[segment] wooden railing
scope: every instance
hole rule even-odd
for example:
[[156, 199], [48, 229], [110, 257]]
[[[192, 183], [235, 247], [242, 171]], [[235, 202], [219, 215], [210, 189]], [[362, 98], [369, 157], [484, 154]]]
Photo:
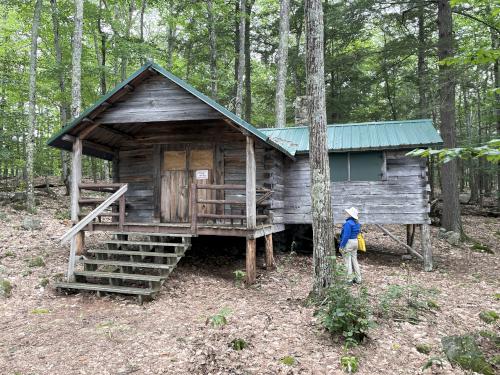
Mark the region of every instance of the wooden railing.
[[[246, 191], [246, 185], [227, 184], [223, 185], [211, 184], [199, 184], [193, 183], [191, 186], [190, 202], [191, 220], [191, 231], [197, 234], [198, 223], [204, 219], [212, 219], [224, 223], [229, 222], [233, 226], [235, 220], [239, 220], [242, 224], [247, 219], [246, 210], [246, 203], [245, 194], [241, 194], [241, 199], [230, 198], [225, 200], [225, 191]], [[256, 188], [256, 206], [261, 207], [266, 205], [268, 200], [272, 194], [271, 190], [263, 188]], [[198, 204], [214, 205], [219, 213], [200, 213], [198, 209]], [[216, 199], [203, 199], [199, 197], [199, 190], [208, 190], [215, 191]], [[265, 221], [269, 219], [269, 214], [256, 214], [257, 221]], [[233, 212], [236, 206], [240, 214], [226, 213], [226, 211]]]
[[[74, 269], [76, 257], [76, 235], [81, 231], [115, 202], [119, 199], [119, 218], [118, 225], [122, 230], [125, 219], [125, 194], [128, 189], [128, 184], [122, 184], [115, 192], [76, 224], [62, 236], [60, 237], [60, 241], [64, 243], [71, 240], [70, 258], [68, 268], [68, 281], [72, 281], [74, 276]], [[85, 187], [89, 189], [89, 186]]]

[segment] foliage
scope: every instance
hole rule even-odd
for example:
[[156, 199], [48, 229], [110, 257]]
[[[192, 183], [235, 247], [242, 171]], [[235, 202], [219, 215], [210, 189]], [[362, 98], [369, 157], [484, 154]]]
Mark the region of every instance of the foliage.
[[430, 368], [434, 365], [441, 367], [443, 366], [443, 359], [439, 357], [430, 357], [423, 366], [422, 369], [422, 371], [424, 371], [429, 368]]
[[347, 278], [344, 271], [339, 266], [335, 272], [333, 283], [326, 293], [326, 297], [319, 307], [316, 313], [319, 317], [322, 325], [333, 335], [341, 335], [345, 340], [347, 346], [353, 346], [363, 341], [368, 333], [369, 329], [373, 327], [373, 323], [371, 317], [371, 311], [369, 306], [367, 288], [361, 287], [358, 294], [353, 294], [347, 282]]
[[285, 357], [281, 358], [280, 362], [285, 365], [290, 366], [291, 366], [295, 365], [296, 361], [296, 359], [292, 356], [283, 356]]
[[491, 324], [497, 321], [500, 317], [498, 313], [492, 310], [487, 310], [489, 311], [483, 311], [479, 314], [479, 318], [484, 322], [486, 323]]
[[43, 267], [45, 266], [45, 262], [43, 258], [41, 256], [37, 256], [28, 260], [28, 267], [32, 268], [37, 267]]
[[355, 373], [358, 371], [359, 367], [359, 363], [358, 359], [354, 356], [342, 356], [340, 360], [341, 367], [345, 372], [350, 373]]
[[31, 313], [34, 314], [38, 315], [47, 314], [50, 312], [48, 309], [44, 308], [36, 308], [32, 310]]
[[241, 286], [242, 285], [244, 281], [246, 276], [246, 272], [241, 270], [237, 270], [233, 272], [235, 277], [235, 282], [237, 286]]
[[13, 288], [11, 283], [9, 280], [0, 278], [0, 296], [10, 297], [12, 291], [12, 287]]
[[380, 299], [377, 311], [378, 315], [389, 319], [407, 321], [414, 324], [419, 322], [421, 317], [421, 313], [439, 308], [438, 304], [434, 299], [437, 293], [435, 289], [422, 287], [418, 285], [413, 285], [409, 284], [403, 285], [395, 284], [387, 287]]
[[417, 343], [415, 347], [418, 352], [424, 354], [428, 354], [431, 352], [432, 348], [432, 347], [430, 344], [426, 343]]
[[223, 308], [216, 314], [206, 319], [206, 324], [210, 324], [211, 326], [215, 328], [219, 328], [225, 326], [227, 323], [227, 317], [232, 313], [231, 309], [227, 308]]
[[480, 146], [474, 147], [442, 148], [444, 149], [416, 149], [406, 154], [408, 156], [413, 156], [426, 158], [430, 156], [436, 156], [439, 163], [446, 163], [457, 158], [466, 160], [469, 159], [475, 159], [484, 157], [487, 160], [492, 163], [496, 163], [500, 162], [500, 139], [494, 139]]
[[231, 346], [234, 350], [239, 351], [244, 349], [249, 346], [248, 345], [248, 343], [243, 339], [239, 338], [231, 341]]

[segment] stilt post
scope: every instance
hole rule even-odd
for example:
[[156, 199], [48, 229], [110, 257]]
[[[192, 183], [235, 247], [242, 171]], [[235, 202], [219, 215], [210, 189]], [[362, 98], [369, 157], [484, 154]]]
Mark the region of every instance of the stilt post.
[[433, 270], [433, 264], [432, 249], [430, 237], [430, 228], [429, 224], [423, 224], [420, 226], [421, 232], [421, 242], [422, 252], [424, 260], [424, 270], [428, 272]]
[[247, 135], [246, 140], [246, 209], [247, 229], [256, 229], [256, 165], [255, 158], [254, 139]]
[[255, 283], [256, 277], [256, 239], [247, 238], [246, 249], [246, 277], [247, 285], [251, 285], [251, 284]]
[[[71, 186], [71, 219], [74, 226], [79, 220], [80, 207], [79, 206], [80, 192], [79, 185], [81, 181], [82, 169], [82, 142], [80, 138], [76, 137], [73, 142], [72, 155]], [[74, 281], [74, 270], [76, 255], [83, 252], [83, 242], [84, 244], [83, 232], [80, 232], [72, 238], [71, 243], [67, 277], [68, 282]]]
[[273, 242], [272, 233], [265, 236], [265, 240], [266, 260], [266, 269], [269, 270], [274, 269], [275, 265], [274, 263], [273, 248]]

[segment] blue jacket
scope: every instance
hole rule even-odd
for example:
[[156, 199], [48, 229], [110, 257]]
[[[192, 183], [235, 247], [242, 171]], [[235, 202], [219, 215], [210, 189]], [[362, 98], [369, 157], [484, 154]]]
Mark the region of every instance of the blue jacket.
[[350, 217], [345, 221], [341, 232], [340, 247], [341, 248], [345, 248], [346, 245], [349, 239], [356, 239], [361, 230], [361, 226], [354, 218]]

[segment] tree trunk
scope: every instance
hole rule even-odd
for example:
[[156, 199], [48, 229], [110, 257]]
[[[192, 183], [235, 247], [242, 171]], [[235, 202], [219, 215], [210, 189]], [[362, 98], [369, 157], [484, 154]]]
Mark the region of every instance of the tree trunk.
[[39, 27], [41, 15], [42, 0], [37, 0], [35, 5], [32, 28], [31, 39], [30, 65], [29, 82], [29, 119], [26, 143], [26, 159], [27, 205], [27, 210], [32, 213], [35, 212], [34, 179], [34, 173], [33, 169], [34, 163], [34, 134], [36, 127], [36, 84], [37, 62], [38, 38]]
[[81, 64], [82, 46], [83, 24], [83, 0], [75, 0], [75, 8], [74, 27], [73, 42], [72, 65], [72, 97], [71, 112], [72, 118], [78, 117], [81, 111]]
[[429, 118], [426, 94], [426, 75], [425, 52], [426, 48], [425, 29], [425, 20], [424, 16], [425, 4], [424, 0], [419, 0], [418, 7], [418, 41], [417, 74], [418, 87], [419, 99], [419, 114], [420, 118]]
[[245, 30], [245, 52], [244, 50], [245, 58], [245, 111], [244, 118], [247, 122], [251, 122], [252, 106], [251, 76], [251, 66], [250, 43], [251, 45], [250, 36], [250, 23], [252, 8], [255, 0], [247, 0], [246, 5]]
[[[100, 0], [99, 5], [98, 17], [97, 22], [98, 31], [100, 39], [100, 46], [96, 51], [98, 60], [100, 75], [100, 90], [101, 96], [105, 94], [107, 90], [106, 77], [106, 39], [107, 41], [106, 35], [102, 28], [101, 21], [102, 23], [102, 0]], [[99, 53], [99, 48], [101, 49]]]
[[287, 71], [289, 27], [289, 0], [281, 0], [280, 9], [280, 37], [277, 60], [277, 72], [276, 95], [275, 103], [276, 119], [276, 127], [281, 128], [286, 127], [286, 99], [285, 94]]
[[207, 0], [208, 29], [209, 33], [210, 51], [210, 79], [211, 95], [212, 99], [217, 100], [217, 57], [216, 34], [214, 17], [213, 8], [213, 0]]
[[314, 279], [313, 292], [317, 295], [322, 295], [332, 282], [332, 257], [334, 253], [332, 248], [333, 242], [332, 236], [333, 230], [330, 188], [330, 177], [326, 130], [326, 109], [324, 71], [324, 44], [323, 13], [321, 0], [305, 0], [306, 35], [306, 58], [307, 92], [309, 99], [310, 149], [311, 195], [313, 238], [313, 255]]
[[167, 46], [167, 69], [172, 72], [173, 64], [173, 54], [175, 39], [175, 30], [176, 26], [174, 22], [170, 19], [168, 23]]
[[[497, 139], [500, 139], [500, 92], [497, 91], [500, 87], [500, 59], [495, 59], [493, 66], [494, 85], [495, 93], [495, 109], [494, 113], [496, 124], [496, 135]], [[497, 210], [500, 211], [500, 163], [497, 163], [496, 173], [497, 185]], [[500, 49], [500, 40], [499, 33], [491, 29], [492, 44], [492, 48], [496, 50]]]
[[[125, 40], [128, 42], [130, 39], [131, 32], [132, 26], [133, 14], [135, 10], [135, 1], [131, 0], [129, 4], [129, 10], [128, 15], [125, 32]], [[126, 79], [127, 77], [127, 73], [128, 59], [127, 52], [126, 52], [122, 54], [121, 61], [121, 77], [122, 81]]]
[[246, 8], [246, 0], [240, 0], [239, 6], [240, 10], [239, 38], [238, 68], [236, 84], [236, 90], [235, 111], [236, 115], [240, 117], [242, 116], [243, 94], [243, 89], [245, 66], [245, 55], [244, 51], [245, 39]]
[[[66, 101], [65, 89], [64, 68], [62, 60], [62, 50], [60, 42], [59, 23], [59, 11], [56, 0], [51, 0], [52, 19], [54, 39], [54, 46], [56, 57], [56, 61], [58, 76], [58, 80], [59, 90], [61, 94], [61, 99], [59, 105], [59, 110], [61, 127], [65, 126], [68, 120], [68, 115], [69, 111], [68, 104]], [[70, 163], [69, 156], [65, 151], [61, 151], [61, 177], [66, 189], [65, 195], [69, 195], [70, 191], [69, 175], [70, 171]]]
[[[440, 121], [440, 128], [444, 143], [444, 147], [448, 148], [452, 148], [456, 147], [455, 121], [455, 88], [454, 73], [452, 67], [442, 63], [439, 67]], [[457, 163], [456, 159], [444, 164], [441, 168], [442, 193], [443, 199], [442, 226], [449, 231], [462, 232], [459, 199], [458, 186]], [[453, 40], [452, 15], [449, 0], [438, 0], [438, 29], [439, 33], [438, 44], [438, 59], [442, 60], [453, 56]]]
[[[142, 0], [141, 4], [140, 15], [139, 34], [141, 44], [144, 43], [144, 15], [147, 4], [147, 0]], [[146, 58], [143, 57], [145, 56], [141, 56], [140, 60], [142, 65], [146, 62]]]

